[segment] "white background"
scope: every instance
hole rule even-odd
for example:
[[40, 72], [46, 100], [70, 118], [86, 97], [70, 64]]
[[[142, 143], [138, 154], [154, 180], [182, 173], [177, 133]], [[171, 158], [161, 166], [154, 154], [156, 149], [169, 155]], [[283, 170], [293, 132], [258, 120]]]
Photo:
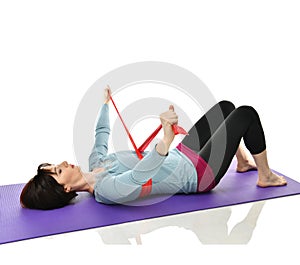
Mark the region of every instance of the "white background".
[[[161, 61], [176, 64], [196, 74], [207, 86], [218, 100], [229, 99], [237, 105], [247, 104], [255, 107], [259, 112], [266, 134], [270, 166], [292, 178], [300, 181], [298, 173], [299, 127], [299, 106], [297, 92], [300, 86], [300, 34], [300, 11], [299, 2], [287, 0], [277, 1], [215, 1], [31, 1], [0, 1], [0, 102], [1, 124], [0, 151], [1, 158], [0, 185], [24, 182], [34, 175], [37, 164], [46, 161], [55, 163], [65, 160], [76, 163], [73, 151], [73, 123], [79, 102], [89, 87], [104, 74], [126, 64], [142, 61]], [[13, 247], [1, 246], [7, 257], [21, 261], [26, 253], [35, 260], [44, 259], [50, 263], [54, 258], [64, 262], [87, 261], [134, 263], [175, 262], [187, 263], [214, 260], [224, 261], [225, 257], [235, 260], [247, 258], [255, 261], [256, 253], [265, 253], [259, 247], [201, 248], [183, 243], [179, 246], [156, 248], [154, 243], [149, 247], [107, 247], [96, 253], [93, 247], [80, 245], [80, 233], [77, 248], [65, 246], [48, 250], [41, 245], [34, 249], [24, 250], [21, 243]], [[280, 249], [267, 249], [268, 255], [260, 256], [260, 260], [270, 258], [272, 251], [282, 254], [289, 250], [280, 245]], [[164, 258], [155, 255], [165, 253]]]

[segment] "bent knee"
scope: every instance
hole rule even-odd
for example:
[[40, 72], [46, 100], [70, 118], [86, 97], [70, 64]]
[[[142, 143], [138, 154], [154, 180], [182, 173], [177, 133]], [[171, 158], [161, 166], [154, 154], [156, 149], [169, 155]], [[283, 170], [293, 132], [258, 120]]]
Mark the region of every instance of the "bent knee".
[[218, 103], [222, 106], [227, 106], [235, 108], [235, 106], [231, 101], [227, 100], [223, 100]]
[[252, 116], [255, 115], [253, 116], [258, 116], [258, 114], [255, 108], [251, 106], [247, 105], [244, 105], [239, 107], [236, 109], [240, 112], [242, 112]]
[[231, 102], [227, 100], [223, 100], [218, 103], [222, 110], [225, 115], [226, 116], [230, 114], [235, 108], [235, 105]]

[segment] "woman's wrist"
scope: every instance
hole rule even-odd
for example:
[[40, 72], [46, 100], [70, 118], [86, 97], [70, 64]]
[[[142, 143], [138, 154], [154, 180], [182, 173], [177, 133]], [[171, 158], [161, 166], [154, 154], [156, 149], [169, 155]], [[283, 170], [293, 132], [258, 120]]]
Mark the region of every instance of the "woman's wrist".
[[169, 148], [171, 144], [172, 143], [174, 138], [171, 138], [171, 139], [168, 137], [164, 136], [162, 140], [168, 147]]
[[168, 154], [170, 146], [172, 142], [171, 140], [171, 142], [167, 139], [163, 138], [163, 139], [159, 141], [159, 142], [156, 146], [156, 150], [160, 155], [165, 156]]

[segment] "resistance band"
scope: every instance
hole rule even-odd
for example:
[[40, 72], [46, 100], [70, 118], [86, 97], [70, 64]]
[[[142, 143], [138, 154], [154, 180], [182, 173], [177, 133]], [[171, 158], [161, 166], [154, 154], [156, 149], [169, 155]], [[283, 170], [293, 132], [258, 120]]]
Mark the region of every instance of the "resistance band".
[[[119, 112], [111, 95], [110, 96], [110, 100], [111, 100], [116, 111], [121, 121], [130, 140], [134, 148], [137, 155], [140, 160], [143, 158], [142, 152], [143, 152], [158, 133], [161, 129], [162, 127], [161, 123], [158, 127], [144, 142], [138, 149], [125, 123]], [[152, 185], [152, 179], [151, 179], [146, 182], [146, 183], [142, 185], [142, 189], [140, 194], [139, 197], [144, 197], [150, 194], [151, 193]], [[186, 135], [188, 134], [183, 128], [175, 124], [171, 126], [173, 130], [175, 135], [180, 134]]]

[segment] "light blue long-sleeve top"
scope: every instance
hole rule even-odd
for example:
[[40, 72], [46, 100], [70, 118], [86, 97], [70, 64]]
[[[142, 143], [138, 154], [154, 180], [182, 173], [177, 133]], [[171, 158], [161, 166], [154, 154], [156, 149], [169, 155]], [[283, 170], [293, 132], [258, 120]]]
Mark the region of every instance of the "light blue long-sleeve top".
[[103, 172], [96, 175], [96, 181], [94, 187], [94, 194], [96, 201], [107, 204], [125, 203], [137, 199], [142, 189], [142, 185], [152, 178], [152, 188], [151, 195], [156, 194], [192, 193], [197, 191], [197, 173], [194, 166], [188, 157], [187, 157], [176, 148], [169, 151], [169, 153], [165, 156], [160, 155], [155, 148], [151, 151], [146, 151], [142, 153], [144, 158], [140, 161], [134, 151], [124, 151], [108, 154], [108, 141], [110, 133], [109, 110], [108, 104], [103, 104], [97, 121], [95, 133], [95, 143], [89, 158], [89, 171], [100, 167], [105, 169]]

